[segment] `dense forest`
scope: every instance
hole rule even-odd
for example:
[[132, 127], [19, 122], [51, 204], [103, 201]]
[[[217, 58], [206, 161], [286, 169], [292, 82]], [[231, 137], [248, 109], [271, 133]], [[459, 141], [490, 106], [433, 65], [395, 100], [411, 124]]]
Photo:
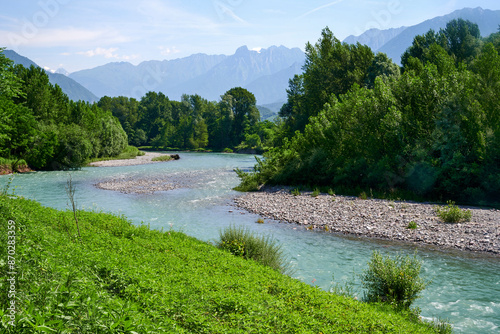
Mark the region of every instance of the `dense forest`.
[[35, 170], [55, 170], [80, 168], [92, 159], [116, 156], [126, 149], [128, 144], [136, 146], [146, 145], [158, 148], [232, 150], [249, 150], [261, 152], [271, 146], [277, 126], [271, 122], [261, 122], [254, 95], [245, 89], [237, 87], [225, 93], [219, 102], [209, 102], [198, 95], [184, 96], [180, 102], [170, 100], [163, 93], [149, 92], [140, 101], [123, 97], [104, 97], [96, 104], [70, 101], [58, 85], [50, 85], [48, 76], [43, 69], [33, 66], [26, 68], [20, 65], [14, 65], [0, 50], [0, 165], [8, 165], [14, 171], [20, 166], [26, 165]]
[[81, 167], [88, 159], [117, 155], [127, 147], [127, 136], [117, 119], [109, 112], [88, 103], [71, 101], [62, 91], [59, 86], [52, 86], [44, 70], [33, 66], [26, 68], [20, 65], [13, 66], [11, 61], [0, 51], [0, 158], [2, 163], [13, 161], [12, 169], [16, 171], [16, 165], [27, 163], [29, 167], [39, 170], [47, 170], [70, 169]]
[[112, 113], [120, 122], [127, 134], [130, 145], [138, 146], [147, 145], [156, 148], [169, 148], [195, 150], [200, 150], [210, 149], [219, 151], [224, 150], [245, 150], [249, 149], [261, 152], [272, 145], [277, 125], [269, 121], [261, 122], [254, 95], [244, 88], [237, 87], [229, 90], [222, 96], [219, 102], [209, 101], [198, 95], [183, 95], [180, 101], [172, 101], [162, 93], [150, 92], [143, 97], [139, 101], [133, 98], [121, 97], [103, 97], [98, 103], [99, 107]]
[[327, 27], [316, 44], [307, 44], [304, 71], [289, 81], [288, 102], [280, 110], [283, 125], [276, 140], [277, 145], [255, 166], [255, 173], [239, 173], [242, 179], [241, 189], [255, 189], [263, 184], [279, 184], [323, 186], [342, 191], [376, 191], [380, 194], [414, 194], [421, 198], [437, 200], [455, 200], [463, 203], [500, 205], [500, 32], [483, 39], [477, 25], [460, 19], [450, 22], [439, 32], [432, 31], [417, 37], [402, 57], [402, 68], [396, 65], [384, 54], [375, 54], [367, 46], [342, 44]]

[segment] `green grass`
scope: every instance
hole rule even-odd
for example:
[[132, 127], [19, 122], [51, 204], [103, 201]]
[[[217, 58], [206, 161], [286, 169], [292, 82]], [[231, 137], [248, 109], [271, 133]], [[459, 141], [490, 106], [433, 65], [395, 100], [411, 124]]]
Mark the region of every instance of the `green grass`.
[[228, 251], [234, 255], [242, 257], [246, 259], [251, 259], [263, 265], [267, 266], [284, 274], [290, 273], [290, 267], [287, 260], [284, 255], [282, 248], [278, 243], [269, 236], [258, 236], [252, 233], [249, 229], [242, 227], [229, 226], [220, 232], [220, 239], [216, 245], [219, 248]]
[[141, 151], [136, 147], [132, 146], [128, 146], [123, 152], [118, 155], [113, 157], [109, 157], [95, 158], [89, 160], [88, 163], [96, 162], [101, 161], [118, 160], [133, 159], [138, 156], [142, 156], [146, 154], [145, 153]]
[[[0, 174], [2, 171], [9, 172], [15, 171], [19, 168], [25, 167], [29, 167], [24, 159], [17, 160], [19, 159], [9, 159], [0, 157]], [[16, 167], [13, 165], [17, 163]]]
[[170, 155], [165, 155], [157, 157], [156, 157], [152, 159], [152, 161], [159, 162], [169, 161], [173, 159]]
[[464, 210], [455, 205], [455, 202], [451, 201], [447, 201], [447, 206], [442, 208], [438, 207], [436, 209], [436, 213], [440, 219], [441, 219], [445, 222], [450, 223], [454, 223], [467, 222], [471, 220], [472, 214], [470, 210]]
[[413, 230], [418, 228], [418, 226], [416, 222], [414, 221], [410, 221], [408, 224], [407, 229], [413, 229]]
[[[43, 207], [38, 203], [15, 197], [0, 196], [0, 314], [2, 333], [244, 333], [431, 333], [436, 331], [427, 324], [411, 321], [408, 314], [396, 313], [385, 305], [371, 305], [329, 293], [293, 279], [259, 263], [236, 256], [179, 232], [150, 230], [147, 226], [134, 226], [124, 218], [108, 214], [78, 211], [78, 220], [81, 233], [81, 243], [78, 239], [73, 213]], [[9, 219], [14, 221], [16, 234], [15, 262], [17, 275], [15, 329], [8, 325], [7, 309], [9, 304], [7, 278], [7, 228]]]

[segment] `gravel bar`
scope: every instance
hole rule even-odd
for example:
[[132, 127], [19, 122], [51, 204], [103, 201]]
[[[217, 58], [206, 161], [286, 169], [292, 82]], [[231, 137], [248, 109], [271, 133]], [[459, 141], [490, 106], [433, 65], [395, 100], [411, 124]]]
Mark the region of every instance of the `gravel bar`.
[[[290, 223], [298, 224], [310, 229], [318, 229], [343, 234], [401, 241], [476, 252], [483, 252], [498, 256], [500, 255], [500, 210], [467, 207], [472, 213], [472, 218], [470, 222], [452, 224], [443, 222], [436, 216], [436, 204], [394, 201], [370, 199], [364, 200], [354, 197], [322, 194], [316, 197], [312, 197], [310, 192], [305, 192], [297, 196], [292, 195], [289, 189], [279, 188], [270, 188], [257, 192], [249, 193], [235, 199], [236, 206], [269, 219]], [[415, 229], [408, 229], [409, 222], [414, 222], [419, 226]]]
[[88, 165], [98, 167], [110, 167], [129, 166], [146, 164], [155, 163], [160, 163], [156, 161], [152, 161], [153, 158], [162, 156], [167, 155], [163, 153], [149, 152], [145, 152], [145, 155], [136, 157], [132, 159], [110, 160], [93, 162]]

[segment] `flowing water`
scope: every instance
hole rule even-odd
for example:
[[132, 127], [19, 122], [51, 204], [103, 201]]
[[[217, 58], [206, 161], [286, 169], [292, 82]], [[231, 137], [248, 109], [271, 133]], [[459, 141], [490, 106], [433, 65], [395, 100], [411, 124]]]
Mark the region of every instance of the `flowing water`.
[[[36, 200], [47, 206], [62, 209], [69, 209], [65, 187], [70, 173], [76, 189], [75, 197], [79, 208], [122, 214], [137, 224], [144, 222], [154, 228], [179, 230], [204, 241], [216, 240], [222, 227], [232, 225], [243, 225], [260, 234], [271, 235], [283, 246], [294, 270], [293, 277], [326, 290], [331, 290], [333, 277], [335, 283], [344, 286], [347, 282], [361, 298], [363, 296], [358, 275], [366, 268], [372, 252], [377, 249], [384, 254], [394, 255], [398, 253], [411, 254], [415, 251], [415, 246], [392, 242], [339, 236], [323, 232], [308, 231], [296, 225], [268, 221], [264, 224], [255, 224], [259, 217], [232, 206], [232, 199], [241, 194], [231, 190], [239, 182], [233, 168], [249, 169], [256, 163], [252, 155], [181, 153], [181, 160], [163, 163], [135, 166], [90, 168], [69, 172], [44, 172], [16, 175], [10, 187], [15, 187], [15, 194]], [[421, 308], [421, 315], [427, 319], [439, 318], [450, 321], [456, 332], [471, 333], [495, 333], [500, 331], [500, 259], [481, 255], [419, 247], [418, 254], [424, 261], [422, 275], [426, 280], [433, 280], [414, 305]], [[150, 194], [127, 194], [114, 191], [98, 189], [96, 183], [112, 179], [145, 177], [167, 178], [181, 185], [178, 189]], [[8, 182], [10, 176], [0, 176], [0, 187]]]

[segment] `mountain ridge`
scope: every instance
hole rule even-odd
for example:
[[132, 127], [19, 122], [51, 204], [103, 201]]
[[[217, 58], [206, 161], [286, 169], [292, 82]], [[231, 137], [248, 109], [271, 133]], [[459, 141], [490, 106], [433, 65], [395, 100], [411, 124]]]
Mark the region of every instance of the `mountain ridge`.
[[[49, 82], [54, 85], [59, 85], [61, 89], [71, 100], [76, 101], [82, 100], [91, 103], [98, 101], [97, 96], [87, 89], [82, 85], [76, 81], [63, 74], [55, 72], [55, 73], [48, 71], [44, 69], [47, 74], [49, 78]], [[13, 61], [16, 65], [20, 64], [28, 68], [33, 65], [33, 66], [41, 68], [40, 66], [28, 58], [23, 56], [12, 50], [7, 50], [6, 48], [3, 52], [5, 56]]]
[[268, 77], [265, 86], [282, 91], [279, 97], [275, 98], [269, 94], [267, 89], [257, 89], [254, 93], [259, 104], [273, 103], [286, 97], [286, 89], [289, 77], [283, 80], [283, 71], [292, 68], [296, 70], [289, 71], [291, 76], [300, 73], [296, 69], [301, 67], [305, 60], [305, 53], [298, 48], [287, 48], [283, 46], [273, 46], [259, 51], [249, 50], [247, 46], [240, 46], [233, 55], [216, 55], [196, 54], [182, 58], [161, 61], [155, 60], [143, 62], [135, 66], [129, 63], [110, 63], [91, 69], [74, 72], [70, 76], [99, 97], [106, 96], [124, 96], [138, 98], [142, 97], [148, 90], [161, 91], [172, 99], [179, 99], [184, 94], [197, 94], [209, 100], [216, 100], [228, 90], [234, 87], [240, 86], [245, 88], [263, 77]]
[[[394, 28], [382, 30], [372, 29], [358, 36], [349, 36], [343, 41], [351, 44], [368, 40], [371, 34], [373, 39], [384, 39], [392, 33], [399, 32], [382, 45], [377, 48], [372, 47], [372, 51], [386, 53], [393, 61], [399, 65], [401, 64], [401, 56], [412, 43], [415, 36], [425, 34], [431, 29], [437, 32], [441, 29], [445, 28], [447, 23], [451, 20], [461, 18], [472, 22], [478, 24], [480, 30], [483, 37], [497, 31], [500, 21], [500, 10], [494, 10], [484, 9], [480, 7], [474, 8], [465, 8], [454, 11], [448, 14], [432, 18], [415, 25], [407, 27]], [[369, 43], [375, 44], [374, 40]]]

